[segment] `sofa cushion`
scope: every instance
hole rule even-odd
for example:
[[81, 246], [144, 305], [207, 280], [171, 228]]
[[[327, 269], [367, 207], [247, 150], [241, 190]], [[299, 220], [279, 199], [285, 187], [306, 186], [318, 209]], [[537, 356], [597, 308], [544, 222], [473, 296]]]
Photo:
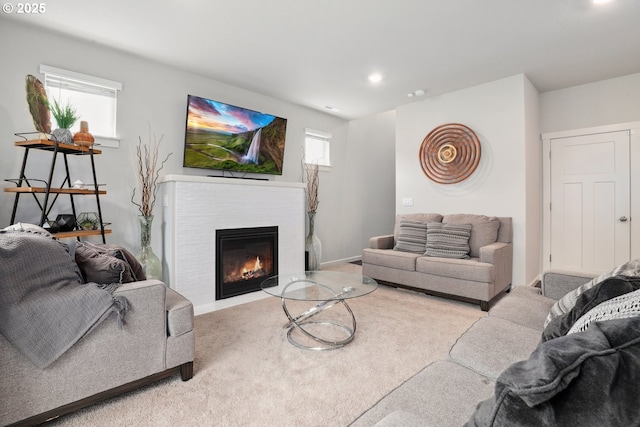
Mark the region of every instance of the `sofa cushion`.
[[[473, 412], [477, 402], [491, 396], [494, 384], [486, 378], [449, 360], [440, 360], [429, 365], [388, 394], [351, 424], [350, 427], [363, 427], [396, 425], [401, 426], [461, 426]], [[390, 419], [385, 418], [390, 414], [402, 410], [404, 415], [408, 413], [413, 415], [405, 418], [398, 414]], [[391, 420], [398, 424], [390, 424]]]
[[467, 426], [550, 425], [587, 425], [592, 426], [609, 425], [622, 426], [640, 424], [640, 390], [637, 385], [640, 368], [640, 317], [594, 323], [587, 331], [553, 339], [539, 345], [527, 360], [513, 364], [501, 374], [497, 381], [493, 397], [479, 404], [474, 416], [468, 422]]
[[401, 410], [398, 410], [391, 413], [375, 424], [374, 427], [400, 427], [413, 426], [428, 425], [426, 420], [412, 413]]
[[498, 231], [500, 224], [499, 220], [495, 217], [490, 217], [482, 215], [468, 214], [453, 214], [449, 215], [445, 215], [442, 220], [443, 223], [458, 224], [472, 224], [472, 229], [469, 241], [470, 251], [470, 257], [480, 257], [480, 247], [493, 243], [497, 241]]
[[469, 259], [469, 242], [472, 226], [471, 224], [448, 224], [436, 222], [427, 223], [426, 232], [426, 249], [424, 254], [428, 256], [450, 258]]
[[540, 331], [513, 323], [507, 320], [491, 316], [487, 316], [477, 321], [460, 337], [450, 351], [451, 358], [458, 363], [487, 377], [495, 380], [503, 370], [513, 363], [527, 358], [540, 342]]
[[399, 232], [399, 228], [401, 220], [407, 220], [419, 222], [423, 223], [434, 222], [441, 222], [443, 217], [442, 215], [435, 213], [411, 213], [409, 214], [398, 214], [396, 218], [394, 229], [394, 242], [397, 242]]
[[373, 264], [382, 267], [386, 267], [403, 270], [412, 271], [416, 271], [416, 260], [422, 255], [413, 253], [383, 249], [375, 249], [367, 248], [362, 250], [362, 262], [364, 263]]
[[423, 256], [418, 258], [415, 263], [415, 270], [419, 272], [439, 276], [472, 281], [488, 283], [493, 283], [495, 279], [495, 266], [487, 263], [481, 263], [477, 258], [465, 259], [443, 258]]
[[403, 218], [400, 222], [397, 240], [393, 249], [399, 251], [424, 254], [427, 242], [427, 224], [422, 222], [407, 220]]
[[545, 328], [554, 318], [570, 311], [576, 303], [579, 296], [587, 290], [595, 286], [607, 278], [620, 275], [629, 276], [640, 276], [640, 258], [622, 264], [609, 271], [604, 273], [590, 281], [585, 283], [576, 289], [568, 293], [556, 302], [550, 311], [545, 322]]
[[526, 327], [542, 331], [546, 315], [555, 301], [540, 294], [540, 289], [529, 286], [514, 286], [508, 296], [501, 299], [497, 302], [489, 312], [489, 316], [494, 317], [498, 317]]
[[545, 327], [542, 337], [543, 341], [559, 337], [567, 334], [578, 320], [592, 310], [604, 302], [636, 290], [640, 289], [640, 277], [615, 276], [604, 280], [591, 288], [586, 290], [581, 294], [577, 298], [573, 308], [566, 313], [552, 319]]
[[141, 265], [130, 252], [120, 246], [112, 245], [98, 245], [87, 242], [77, 242], [75, 253], [75, 259], [81, 271], [86, 282], [91, 282], [103, 284], [121, 283], [127, 283], [146, 279], [144, 272]]

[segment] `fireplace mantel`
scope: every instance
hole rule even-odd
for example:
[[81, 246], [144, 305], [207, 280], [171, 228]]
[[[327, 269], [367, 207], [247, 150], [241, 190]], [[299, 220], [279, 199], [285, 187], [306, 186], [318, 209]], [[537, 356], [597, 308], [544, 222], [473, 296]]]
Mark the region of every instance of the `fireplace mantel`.
[[305, 187], [303, 183], [179, 175], [166, 175], [161, 184], [163, 207], [163, 252], [165, 263], [164, 276], [170, 287], [181, 293], [193, 303], [196, 315], [265, 297], [266, 293], [258, 292], [215, 301], [215, 253], [216, 249], [215, 232], [220, 229], [279, 226], [278, 253], [280, 272], [294, 272], [304, 270], [305, 206]]

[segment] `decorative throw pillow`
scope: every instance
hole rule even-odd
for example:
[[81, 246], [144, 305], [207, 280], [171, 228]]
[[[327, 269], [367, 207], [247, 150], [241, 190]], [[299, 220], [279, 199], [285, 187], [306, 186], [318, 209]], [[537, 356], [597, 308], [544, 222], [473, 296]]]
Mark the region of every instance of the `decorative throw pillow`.
[[472, 224], [472, 232], [469, 241], [469, 255], [472, 257], [480, 257], [480, 248], [496, 242], [500, 225], [500, 221], [495, 217], [490, 217], [482, 215], [470, 214], [453, 214], [444, 216], [442, 222], [452, 224]]
[[79, 267], [86, 282], [90, 282], [102, 284], [111, 284], [116, 283], [120, 284], [146, 279], [142, 268], [138, 262], [127, 250], [121, 247], [113, 245], [98, 245], [87, 242], [79, 242], [76, 247], [75, 256], [75, 260]]
[[402, 221], [404, 220], [422, 223], [435, 222], [442, 222], [442, 215], [434, 213], [409, 213], [407, 214], [397, 214], [394, 226], [394, 244], [396, 244], [398, 240], [399, 231], [399, 227]]
[[470, 250], [469, 243], [472, 228], [472, 224], [454, 224], [433, 222], [427, 224], [427, 239], [425, 255], [433, 257], [468, 259]]
[[579, 296], [587, 290], [593, 287], [607, 278], [620, 275], [629, 276], [640, 276], [640, 259], [636, 259], [622, 264], [608, 272], [602, 273], [601, 275], [570, 292], [556, 302], [552, 307], [544, 323], [544, 327], [546, 327], [552, 319], [568, 312], [573, 308]]
[[551, 320], [545, 328], [542, 334], [542, 341], [545, 341], [562, 336], [567, 334], [579, 319], [604, 302], [640, 289], [640, 277], [615, 276], [604, 280], [595, 286], [582, 293], [578, 298], [574, 306], [570, 311]]
[[567, 334], [572, 334], [578, 332], [583, 332], [594, 322], [606, 321], [616, 319], [621, 319], [640, 316], [640, 289], [632, 292], [628, 293], [601, 303], [595, 307], [577, 320]]
[[426, 247], [427, 237], [427, 224], [421, 222], [402, 219], [400, 222], [397, 242], [393, 250], [422, 254], [424, 253]]
[[24, 231], [41, 234], [47, 236], [52, 235], [47, 230], [39, 226], [33, 224], [25, 223], [16, 223], [3, 229], [6, 231]]

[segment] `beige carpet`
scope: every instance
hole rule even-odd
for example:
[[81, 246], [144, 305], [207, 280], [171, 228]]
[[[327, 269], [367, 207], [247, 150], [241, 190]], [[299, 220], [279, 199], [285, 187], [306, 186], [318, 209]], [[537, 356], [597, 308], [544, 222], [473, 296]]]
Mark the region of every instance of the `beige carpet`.
[[[357, 331], [354, 341], [342, 349], [323, 352], [301, 350], [288, 343], [282, 328], [285, 318], [278, 299], [274, 297], [198, 316], [195, 321], [196, 345], [195, 377], [186, 383], [175, 377], [93, 406], [55, 421], [55, 425], [68, 426], [347, 426], [384, 396], [433, 361], [444, 358], [455, 341], [473, 322], [486, 314], [476, 306], [382, 286], [372, 294], [348, 301], [357, 319]], [[333, 268], [351, 270], [359, 266], [347, 265]], [[341, 307], [335, 306], [337, 314]]]

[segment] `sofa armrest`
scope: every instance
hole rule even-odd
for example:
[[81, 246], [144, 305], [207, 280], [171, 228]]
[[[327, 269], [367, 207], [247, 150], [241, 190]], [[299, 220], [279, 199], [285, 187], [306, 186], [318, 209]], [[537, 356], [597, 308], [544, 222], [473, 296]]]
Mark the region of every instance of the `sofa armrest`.
[[558, 270], [551, 270], [543, 272], [541, 279], [542, 294], [545, 296], [556, 300], [561, 298], [568, 293], [588, 282], [597, 276], [597, 274], [581, 272]]
[[501, 261], [506, 260], [508, 253], [512, 253], [512, 243], [497, 242], [493, 243], [482, 247], [480, 247], [480, 262], [487, 263], [495, 265], [496, 263]]
[[192, 331], [193, 330], [194, 310], [192, 303], [177, 292], [171, 288], [167, 288], [166, 293], [167, 331], [169, 336], [179, 336]]
[[500, 290], [505, 288], [512, 283], [513, 257], [513, 247], [512, 243], [498, 242], [493, 243], [482, 247], [480, 247], [480, 262], [491, 264], [495, 266], [495, 286]]
[[375, 236], [370, 238], [369, 243], [369, 248], [374, 249], [393, 249], [394, 245], [394, 235], [383, 235], [381, 236]]
[[114, 292], [114, 295], [121, 295], [127, 297], [131, 302], [134, 301], [138, 303], [141, 307], [137, 308], [146, 310], [151, 309], [157, 309], [161, 307], [165, 307], [166, 293], [166, 285], [159, 280], [151, 279], [150, 280], [138, 281], [120, 284]]

